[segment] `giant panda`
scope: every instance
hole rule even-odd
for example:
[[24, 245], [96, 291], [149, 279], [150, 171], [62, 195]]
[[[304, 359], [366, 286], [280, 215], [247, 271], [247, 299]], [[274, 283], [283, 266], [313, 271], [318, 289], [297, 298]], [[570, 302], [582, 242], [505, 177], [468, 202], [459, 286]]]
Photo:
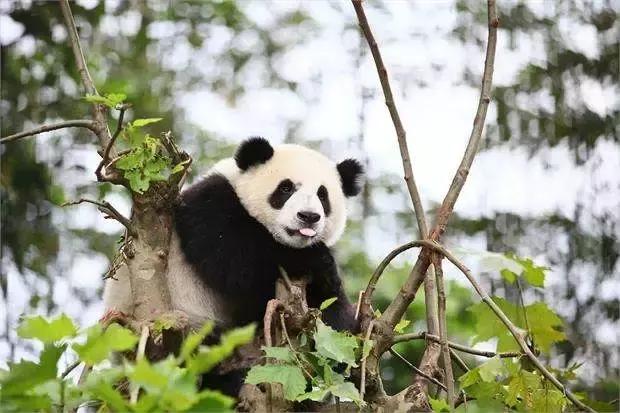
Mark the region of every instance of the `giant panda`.
[[[168, 259], [167, 280], [173, 308], [186, 313], [192, 325], [199, 326], [207, 320], [214, 320], [221, 330], [262, 320], [268, 300], [274, 297], [275, 284], [283, 268], [290, 277], [308, 277], [307, 300], [310, 307], [318, 307], [326, 298], [337, 297], [336, 301], [323, 312], [323, 320], [335, 329], [355, 332], [358, 328], [353, 309], [345, 294], [330, 247], [342, 236], [347, 217], [346, 198], [359, 194], [363, 169], [357, 160], [347, 159], [337, 164], [318, 152], [302, 146], [290, 144], [272, 146], [265, 138], [255, 137], [241, 142], [233, 157], [220, 161], [199, 181], [182, 192], [174, 212], [174, 226]], [[131, 313], [131, 297], [128, 277], [120, 277], [116, 280], [108, 279], [103, 298], [107, 309]]]

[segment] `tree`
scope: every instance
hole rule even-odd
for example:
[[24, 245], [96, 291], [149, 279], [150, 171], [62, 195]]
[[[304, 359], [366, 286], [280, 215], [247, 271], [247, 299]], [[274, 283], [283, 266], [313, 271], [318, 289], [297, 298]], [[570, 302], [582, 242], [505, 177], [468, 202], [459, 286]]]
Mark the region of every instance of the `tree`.
[[[394, 250], [373, 274], [360, 300], [360, 311], [364, 334], [357, 338], [331, 331], [318, 322], [306, 333], [306, 341], [313, 340], [320, 365], [330, 367], [337, 361], [359, 369], [359, 396], [353, 382], [339, 379], [330, 383], [324, 372], [320, 382], [326, 386], [317, 394], [305, 393], [305, 359], [311, 352], [289, 338], [286, 332], [308, 315], [301, 304], [304, 298], [295, 285], [276, 294], [276, 301], [266, 309], [266, 327], [276, 329], [286, 343], [285, 347], [271, 347], [272, 331], [265, 331], [266, 356], [281, 361], [251, 368], [247, 383], [284, 382], [283, 394], [269, 385], [270, 398], [252, 386], [242, 398], [243, 406], [258, 407], [294, 399], [322, 399], [329, 393], [374, 407], [420, 409], [442, 409], [442, 402], [429, 398], [430, 383], [446, 390], [448, 406], [452, 408], [473, 396], [480, 401], [492, 399], [511, 407], [537, 409], [544, 405], [562, 408], [569, 400], [580, 409], [591, 410], [578, 397], [565, 387], [537, 357], [535, 343], [543, 350], [564, 337], [554, 328], [559, 325], [557, 317], [542, 302], [524, 308], [525, 324], [519, 321], [520, 313], [504, 301], [490, 297], [458, 258], [439, 243], [481, 141], [486, 112], [491, 98], [491, 82], [499, 21], [493, 0], [488, 0], [488, 31], [486, 61], [477, 113], [467, 149], [430, 232], [411, 169], [405, 131], [393, 98], [387, 71], [360, 0], [352, 0], [364, 36], [370, 47], [400, 147], [405, 179], [414, 208], [421, 240], [412, 242]], [[96, 396], [112, 409], [142, 406], [180, 410], [194, 407], [205, 400], [220, 407], [230, 404], [212, 393], [176, 393], [187, 378], [191, 381], [238, 346], [249, 342], [248, 330], [233, 332], [223, 340], [218, 349], [204, 349], [194, 352], [209, 330], [209, 326], [186, 337], [179, 357], [169, 357], [159, 363], [148, 363], [179, 349], [173, 337], [187, 334], [183, 319], [170, 308], [163, 278], [171, 225], [170, 204], [177, 195], [191, 161], [189, 155], [178, 148], [169, 131], [155, 138], [141, 129], [160, 122], [161, 118], [145, 118], [124, 122], [128, 106], [122, 93], [98, 94], [88, 70], [68, 1], [60, 1], [78, 70], [93, 111], [93, 118], [55, 125], [59, 127], [77, 126], [88, 130], [97, 137], [102, 158], [96, 173], [98, 181], [125, 187], [131, 195], [133, 209], [128, 219], [106, 201], [81, 199], [75, 203], [91, 203], [125, 227], [125, 236], [117, 259], [110, 272], [125, 270], [130, 274], [135, 301], [140, 303], [128, 324], [140, 338], [113, 324], [105, 330], [95, 327], [84, 347], [75, 347], [85, 363], [92, 365], [111, 351], [131, 350], [137, 342], [136, 363], [121, 371], [112, 369], [110, 376], [90, 375], [95, 378], [86, 394]], [[476, 354], [476, 350], [448, 342], [442, 261], [446, 257], [465, 275], [484, 302], [473, 309], [480, 324], [477, 333], [480, 337], [495, 337], [511, 351], [485, 353], [491, 360], [459, 377], [462, 392], [457, 398], [452, 370], [455, 349]], [[35, 338], [47, 344], [38, 365], [23, 363], [12, 365], [3, 383], [3, 394], [18, 407], [20, 393], [56, 377], [55, 362], [65, 349], [58, 341], [75, 336], [75, 327], [64, 318], [51, 321], [29, 319], [20, 327], [22, 337]], [[379, 366], [382, 353], [398, 354], [391, 348], [394, 344], [418, 338], [427, 338], [425, 353], [410, 386], [396, 395], [388, 397], [383, 390]], [[384, 269], [395, 256], [414, 246], [422, 249], [408, 279], [381, 315], [371, 309], [373, 291]], [[422, 335], [395, 335], [405, 321], [403, 317], [422, 283], [426, 294], [427, 332]], [[535, 286], [545, 269], [519, 257], [502, 257], [505, 277], [514, 281], [519, 275]], [[129, 406], [116, 390], [102, 385], [103, 377], [125, 377], [130, 381]], [[3, 138], [4, 144], [40, 133], [41, 128]], [[44, 370], [41, 382], [24, 383], [25, 373]], [[161, 392], [172, 390], [171, 402], [149, 398], [149, 393]], [[170, 375], [181, 378], [171, 390], [159, 382]], [[111, 110], [119, 111], [118, 119], [110, 130], [107, 117]], [[93, 356], [90, 347], [99, 341], [110, 344]], [[66, 393], [61, 380], [59, 389], [60, 405], [64, 409]], [[283, 310], [288, 314], [287, 322], [282, 317], [280, 327], [271, 324]], [[485, 324], [497, 323], [499, 329], [489, 331]], [[146, 268], [151, 276], [146, 280], [140, 275]], [[122, 141], [128, 147], [124, 152], [117, 149]], [[283, 374], [288, 380], [276, 379]]]

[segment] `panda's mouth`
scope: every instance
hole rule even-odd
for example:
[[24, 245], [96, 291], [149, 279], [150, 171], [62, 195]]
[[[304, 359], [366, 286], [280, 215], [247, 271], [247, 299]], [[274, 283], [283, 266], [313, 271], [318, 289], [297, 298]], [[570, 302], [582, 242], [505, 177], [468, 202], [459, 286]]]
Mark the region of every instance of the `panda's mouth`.
[[311, 228], [304, 228], [294, 229], [286, 228], [286, 230], [289, 236], [300, 236], [304, 237], [311, 238], [317, 235], [317, 231]]

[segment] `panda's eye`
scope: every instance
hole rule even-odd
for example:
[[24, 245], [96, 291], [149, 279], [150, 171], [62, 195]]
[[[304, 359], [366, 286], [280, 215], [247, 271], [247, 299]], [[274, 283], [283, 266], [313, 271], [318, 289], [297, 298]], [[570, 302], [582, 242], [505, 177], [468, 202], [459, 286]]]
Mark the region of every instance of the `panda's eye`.
[[324, 201], [327, 200], [328, 196], [328, 193], [326, 188], [324, 187], [326, 186], [321, 185], [317, 192], [317, 194], [320, 200]]
[[293, 182], [287, 179], [287, 180], [282, 181], [279, 186], [282, 193], [286, 193], [287, 194], [293, 192], [294, 188], [294, 186]]

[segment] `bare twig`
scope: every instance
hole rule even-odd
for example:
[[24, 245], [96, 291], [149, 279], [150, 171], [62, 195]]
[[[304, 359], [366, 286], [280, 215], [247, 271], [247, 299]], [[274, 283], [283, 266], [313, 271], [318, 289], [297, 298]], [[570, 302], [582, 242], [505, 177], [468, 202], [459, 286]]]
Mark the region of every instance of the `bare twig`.
[[81, 360], [76, 360], [68, 366], [67, 367], [63, 372], [60, 377], [61, 379], [65, 379], [73, 370], [79, 366], [82, 362]]
[[106, 177], [100, 172], [109, 165], [110, 161], [110, 154], [117, 139], [121, 132], [123, 128], [123, 123], [124, 117], [126, 110], [131, 106], [128, 104], [122, 104], [117, 107], [119, 111], [119, 116], [116, 129], [112, 137], [108, 142], [103, 152], [102, 158], [95, 172], [97, 177], [100, 182], [106, 181]]
[[[68, 0], [59, 0], [64, 19], [68, 30], [70, 42], [76, 63], [77, 68], [81, 78], [84, 87], [87, 94], [96, 95], [98, 94], [95, 86], [88, 70], [86, 62], [79, 39], [79, 36], [74, 18]], [[106, 107], [100, 104], [93, 104], [93, 118], [96, 124], [94, 131], [98, 138], [101, 148], [105, 148], [110, 139], [110, 133], [107, 126], [106, 113]]]
[[270, 347], [273, 345], [271, 329], [272, 325], [273, 316], [278, 309], [284, 307], [283, 303], [277, 299], [271, 299], [267, 304], [265, 313], [263, 321], [263, 328], [265, 343], [266, 347]]
[[94, 122], [90, 120], [68, 120], [70, 121], [65, 121], [47, 125], [43, 125], [31, 130], [17, 133], [0, 139], [0, 144], [3, 144], [15, 141], [29, 136], [33, 136], [39, 134], [47, 132], [65, 128], [78, 127], [86, 128], [96, 133], [96, 130]]
[[[145, 354], [146, 346], [148, 340], [149, 334], [149, 327], [145, 325], [142, 327], [137, 350], [136, 356], [136, 360], [139, 361], [144, 358]], [[133, 404], [137, 403], [138, 398], [140, 389], [140, 385], [135, 384], [131, 391], [130, 398], [130, 403]]]
[[390, 348], [389, 353], [396, 357], [404, 363], [410, 368], [417, 374], [425, 378], [438, 386], [444, 390], [446, 390], [446, 386], [442, 383], [433, 377], [428, 375], [411, 363], [404, 357], [394, 349]]
[[[364, 399], [366, 379], [366, 369], [367, 357], [363, 357], [361, 362], [361, 366], [360, 395], [360, 399]], [[370, 339], [374, 325], [374, 319], [369, 324], [368, 328], [366, 332], [365, 339], [364, 343], [367, 343]]]
[[444, 289], [443, 272], [441, 261], [441, 257], [435, 254], [435, 272], [437, 280], [438, 306], [438, 316], [440, 337], [440, 341], [442, 350], [445, 376], [445, 381], [447, 389], [447, 395], [451, 412], [454, 408], [454, 399], [455, 395], [454, 384], [454, 377], [451, 364], [450, 349], [448, 345], [447, 336], [446, 305], [446, 298]]
[[284, 314], [280, 313], [280, 321], [283, 335], [287, 344], [289, 347], [298, 365], [302, 370], [305, 375], [311, 380], [313, 379], [313, 375], [308, 371], [300, 358], [299, 358], [297, 350], [294, 347], [290, 338], [288, 334], [284, 317]]
[[110, 218], [114, 219], [123, 225], [131, 236], [137, 236], [134, 230], [130, 220], [125, 217], [108, 202], [104, 201], [101, 202], [83, 198], [79, 199], [79, 200], [62, 204], [62, 206], [68, 206], [75, 205], [83, 203], [90, 203], [96, 205], [100, 211], [106, 214], [106, 218]]
[[451, 357], [455, 362], [463, 371], [463, 372], [467, 372], [470, 370], [469, 368], [459, 355], [452, 349], [450, 349], [450, 355]]
[[[474, 355], [491, 358], [496, 356], [502, 358], [520, 357], [524, 355], [524, 353], [518, 352], [496, 352], [480, 350], [465, 346], [454, 342], [448, 341], [448, 346], [453, 349]], [[392, 343], [394, 344], [414, 340], [426, 339], [440, 343], [442, 339], [438, 336], [429, 334], [425, 332], [421, 332], [419, 333], [411, 333], [398, 335], [392, 338]]]
[[490, 102], [497, 38], [497, 29], [499, 25], [499, 21], [494, 0], [487, 0], [488, 22], [488, 35], [486, 53], [479, 100], [477, 109], [468, 143], [464, 154], [460, 164], [438, 213], [431, 238], [438, 241], [445, 230], [448, 220], [452, 213], [454, 206], [463, 187], [478, 149], [482, 134], [488, 106]]

